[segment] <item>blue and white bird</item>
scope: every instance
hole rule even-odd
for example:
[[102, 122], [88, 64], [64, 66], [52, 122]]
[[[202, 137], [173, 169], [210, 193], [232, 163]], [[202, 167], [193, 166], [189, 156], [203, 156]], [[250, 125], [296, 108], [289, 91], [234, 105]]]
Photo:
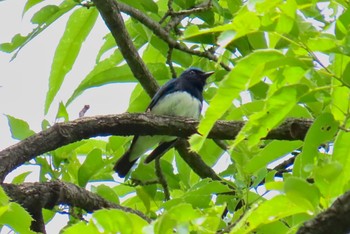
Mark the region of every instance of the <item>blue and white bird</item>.
[[[172, 79], [162, 86], [154, 96], [151, 101], [146, 111], [159, 115], [179, 116], [199, 119], [202, 107], [203, 97], [203, 91], [207, 78], [215, 72], [204, 72], [196, 68], [190, 68], [182, 73], [180, 77]], [[120, 159], [115, 164], [114, 169], [121, 178], [125, 177], [137, 160], [140, 157], [151, 148], [158, 144], [159, 144], [150, 154], [145, 160], [145, 163], [149, 163], [154, 159], [161, 156], [175, 144], [177, 138], [173, 136], [135, 136], [130, 147]]]

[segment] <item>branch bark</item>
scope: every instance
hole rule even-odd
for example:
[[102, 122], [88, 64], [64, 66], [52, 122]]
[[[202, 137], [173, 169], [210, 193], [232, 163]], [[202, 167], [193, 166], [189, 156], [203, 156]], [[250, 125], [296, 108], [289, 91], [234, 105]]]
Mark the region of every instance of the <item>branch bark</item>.
[[302, 227], [298, 230], [297, 234], [327, 234], [331, 233], [344, 234], [350, 232], [350, 190], [336, 200], [330, 208], [325, 211], [321, 213], [315, 218], [304, 223]]
[[[123, 136], [130, 135], [170, 135], [185, 138], [197, 132], [198, 121], [191, 119], [167, 116], [157, 116], [149, 113], [135, 114], [126, 113], [118, 115], [110, 115], [80, 118], [76, 120], [68, 122], [55, 124], [54, 126], [44, 131], [38, 133], [12, 146], [0, 151], [0, 182], [2, 182], [7, 174], [19, 166], [37, 156], [56, 149], [60, 147], [80, 140], [98, 136], [119, 135]], [[266, 138], [269, 139], [294, 140], [302, 140], [312, 122], [311, 120], [299, 119], [289, 119], [279, 127], [271, 131]], [[237, 134], [244, 125], [244, 121], [218, 121], [214, 126], [208, 137], [218, 139], [234, 139]], [[182, 158], [189, 158], [187, 161], [192, 168], [198, 168], [198, 162], [192, 160], [191, 152], [189, 152]], [[186, 145], [176, 147], [182, 155], [187, 150]]]
[[1, 184], [1, 185], [6, 193], [11, 199], [24, 207], [32, 216], [34, 220], [31, 227], [33, 231], [45, 233], [45, 226], [42, 217], [42, 208], [51, 209], [57, 205], [67, 205], [80, 208], [90, 213], [96, 210], [107, 208], [111, 208], [123, 210], [123, 211], [135, 214], [139, 216], [150, 223], [152, 221], [145, 215], [139, 211], [110, 202], [93, 193], [86, 190], [71, 183], [59, 181], [51, 181], [53, 182], [35, 183], [24, 183], [20, 185], [8, 184]]

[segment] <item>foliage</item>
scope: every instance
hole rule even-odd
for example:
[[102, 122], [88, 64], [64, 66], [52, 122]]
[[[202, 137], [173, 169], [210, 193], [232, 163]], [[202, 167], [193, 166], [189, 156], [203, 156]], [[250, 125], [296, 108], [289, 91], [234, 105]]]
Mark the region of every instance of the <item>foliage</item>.
[[[234, 233], [295, 233], [300, 225], [331, 205], [335, 199], [349, 189], [350, 174], [349, 127], [350, 49], [349, 40], [350, 11], [346, 2], [341, 0], [320, 1], [304, 0], [262, 0], [258, 1], [212, 0], [210, 9], [184, 14], [182, 21], [170, 30], [169, 36], [188, 46], [194, 51], [211, 51], [217, 58], [217, 62], [204, 56], [196, 56], [178, 49], [169, 50], [167, 43], [157, 36], [145, 24], [130, 17], [124, 21], [132, 40], [155, 79], [161, 84], [172, 77], [169, 68], [173, 67], [177, 74], [190, 66], [199, 67], [206, 71], [216, 70], [204, 94], [209, 106], [205, 112], [199, 126], [200, 135], [191, 137], [192, 148], [198, 152], [209, 166], [221, 165], [220, 175], [226, 183], [199, 178], [173, 149], [161, 158], [161, 165], [172, 199], [165, 201], [163, 187], [157, 183], [146, 183], [158, 179], [154, 169], [154, 163], [147, 165], [140, 163], [125, 182], [109, 187], [105, 185], [93, 186], [92, 191], [113, 202], [139, 210], [154, 220], [150, 225], [133, 214], [117, 210], [103, 210], [94, 212], [87, 224], [71, 217], [70, 225], [63, 233], [87, 232], [92, 233], [174, 233], [215, 233], [222, 230]], [[12, 42], [0, 44], [0, 50], [16, 55], [23, 47], [64, 14], [70, 15], [52, 61], [49, 87], [44, 108], [48, 112], [68, 72], [72, 69], [84, 41], [88, 37], [98, 17], [98, 11], [90, 2], [66, 0], [57, 5], [46, 5], [45, 1], [27, 0], [22, 14], [27, 14], [34, 5], [40, 4], [41, 9], [33, 15], [31, 22], [37, 26], [27, 36], [15, 35]], [[112, 166], [130, 144], [130, 138], [111, 136], [106, 140], [92, 139], [80, 141], [60, 148], [36, 158], [34, 163], [41, 165], [40, 177], [42, 181], [60, 179], [86, 187], [93, 181], [114, 182]], [[61, 103], [57, 118], [69, 119], [66, 107], [89, 89], [113, 83], [137, 82], [107, 28], [100, 52], [96, 56], [96, 64], [66, 101]], [[159, 0], [120, 1], [143, 13], [156, 22], [163, 21], [161, 27], [170, 23], [173, 17], [161, 18], [171, 10], [169, 15], [189, 9], [204, 2], [199, 0]], [[269, 131], [288, 118], [311, 118], [315, 120], [304, 141], [263, 140]], [[229, 150], [225, 152], [211, 140], [205, 138], [217, 119], [247, 121], [235, 140], [228, 142]], [[14, 215], [28, 225], [28, 215], [18, 204], [10, 202], [0, 190], [0, 224], [9, 226], [20, 233], [29, 226], [17, 226], [9, 216]], [[21, 140], [34, 133], [26, 122], [7, 115], [13, 138]], [[143, 111], [150, 100], [141, 86], [137, 85], [132, 93], [128, 111]], [[282, 172], [273, 167], [291, 157], [296, 157], [294, 166], [283, 168]], [[15, 179], [14, 183], [21, 183], [29, 173], [25, 173]], [[220, 218], [224, 212], [227, 218]], [[47, 120], [43, 126], [48, 127]]]

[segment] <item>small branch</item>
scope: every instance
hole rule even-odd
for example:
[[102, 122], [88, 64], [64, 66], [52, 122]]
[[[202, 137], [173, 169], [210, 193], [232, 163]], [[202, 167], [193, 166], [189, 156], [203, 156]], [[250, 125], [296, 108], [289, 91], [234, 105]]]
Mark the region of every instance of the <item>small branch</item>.
[[183, 15], [187, 16], [191, 14], [203, 12], [208, 10], [211, 9], [211, 4], [208, 4], [202, 7], [195, 7], [190, 9], [178, 11], [176, 12], [174, 11], [169, 14], [173, 15], [178, 15], [182, 16]]
[[160, 158], [159, 157], [155, 159], [155, 166], [156, 174], [158, 178], [159, 183], [160, 183], [163, 188], [165, 198], [165, 202], [166, 201], [170, 200], [170, 193], [168, 187], [168, 185], [161, 168], [160, 162]]
[[[188, 14], [170, 14], [174, 12], [172, 11], [173, 12], [168, 11], [168, 15], [169, 14], [172, 16], [170, 21], [166, 27], [165, 28], [165, 29], [168, 33], [170, 30], [175, 28]], [[212, 4], [212, 1], [210, 0], [207, 2], [203, 2], [194, 7], [193, 9], [198, 9], [205, 8], [210, 9]], [[191, 10], [190, 8], [189, 10]]]
[[134, 178], [130, 178], [131, 182], [132, 187], [133, 186], [137, 186], [139, 185], [144, 186], [158, 184], [159, 182], [158, 180], [154, 180], [144, 181]]
[[169, 51], [168, 49], [166, 64], [167, 63], [169, 67], [173, 78], [176, 78], [177, 76], [176, 72], [174, 68], [172, 60], [172, 56], [173, 48], [171, 47], [169, 47]]
[[343, 195], [336, 200], [330, 208], [323, 212], [318, 215], [313, 219], [306, 222], [299, 228], [297, 234], [318, 234], [341, 233], [350, 233], [350, 224], [349, 220], [350, 214], [350, 190]]
[[[184, 138], [197, 133], [197, 129], [198, 121], [191, 119], [169, 116], [159, 116], [148, 113], [136, 114], [124, 113], [126, 114], [89, 117], [80, 118], [70, 122], [58, 123], [50, 128], [29, 137], [12, 146], [0, 151], [0, 182], [2, 182], [7, 174], [19, 166], [37, 156], [56, 149], [60, 147], [80, 140], [98, 136], [118, 135], [122, 136], [131, 135], [166, 135]], [[311, 120], [299, 119], [289, 119], [277, 128], [270, 131], [266, 138], [267, 139], [298, 140], [303, 140], [306, 133], [312, 122]], [[218, 139], [234, 139], [245, 123], [244, 121], [217, 121], [207, 138]], [[187, 153], [183, 152], [189, 147], [184, 144], [179, 144], [183, 146], [178, 147], [183, 157], [189, 158], [186, 160], [191, 167], [196, 167], [197, 173], [199, 169], [195, 158], [201, 158], [192, 152]], [[192, 155], [187, 157], [183, 155]]]
[[90, 106], [88, 105], [84, 105], [84, 106], [80, 112], [79, 113], [79, 118], [84, 117], [87, 111], [89, 110]]
[[272, 169], [277, 171], [276, 176], [282, 176], [283, 173], [286, 172], [286, 168], [287, 168], [292, 165], [293, 165], [296, 157], [294, 156], [284, 161]]

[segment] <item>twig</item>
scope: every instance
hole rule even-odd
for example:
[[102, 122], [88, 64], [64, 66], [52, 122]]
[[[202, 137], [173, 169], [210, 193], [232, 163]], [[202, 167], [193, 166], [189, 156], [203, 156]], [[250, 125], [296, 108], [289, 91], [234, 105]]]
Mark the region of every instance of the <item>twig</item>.
[[159, 182], [159, 180], [154, 180], [144, 181], [134, 178], [130, 178], [131, 182], [132, 187], [133, 186], [137, 186], [139, 185], [144, 186], [158, 184]]
[[176, 72], [173, 66], [172, 58], [172, 54], [173, 48], [171, 47], [169, 47], [169, 51], [168, 49], [166, 64], [167, 63], [171, 72], [173, 78], [176, 78], [177, 76]]
[[178, 11], [177, 12], [173, 11], [171, 14], [172, 15], [190, 15], [190, 14], [203, 12], [209, 10], [211, 7], [211, 5], [209, 4], [203, 7], [195, 7], [190, 9]]
[[284, 161], [278, 165], [273, 168], [273, 170], [275, 170], [278, 172], [275, 174], [280, 174], [286, 170], [289, 166], [293, 165], [296, 157], [296, 155], [292, 155], [294, 156]]
[[173, 11], [172, 5], [173, 1], [174, 0], [169, 0], [167, 4], [168, 8], [168, 10], [164, 15], [159, 22], [159, 24], [161, 24], [165, 21], [167, 17], [171, 16], [171, 15]]
[[155, 166], [156, 174], [158, 178], [158, 180], [163, 188], [165, 199], [164, 197], [165, 201], [171, 200], [170, 199], [170, 194], [167, 182], [162, 171], [160, 163], [160, 159], [159, 157], [155, 159]]
[[89, 109], [91, 107], [88, 105], [84, 105], [84, 106], [80, 112], [79, 113], [79, 118], [84, 117], [84, 116]]

